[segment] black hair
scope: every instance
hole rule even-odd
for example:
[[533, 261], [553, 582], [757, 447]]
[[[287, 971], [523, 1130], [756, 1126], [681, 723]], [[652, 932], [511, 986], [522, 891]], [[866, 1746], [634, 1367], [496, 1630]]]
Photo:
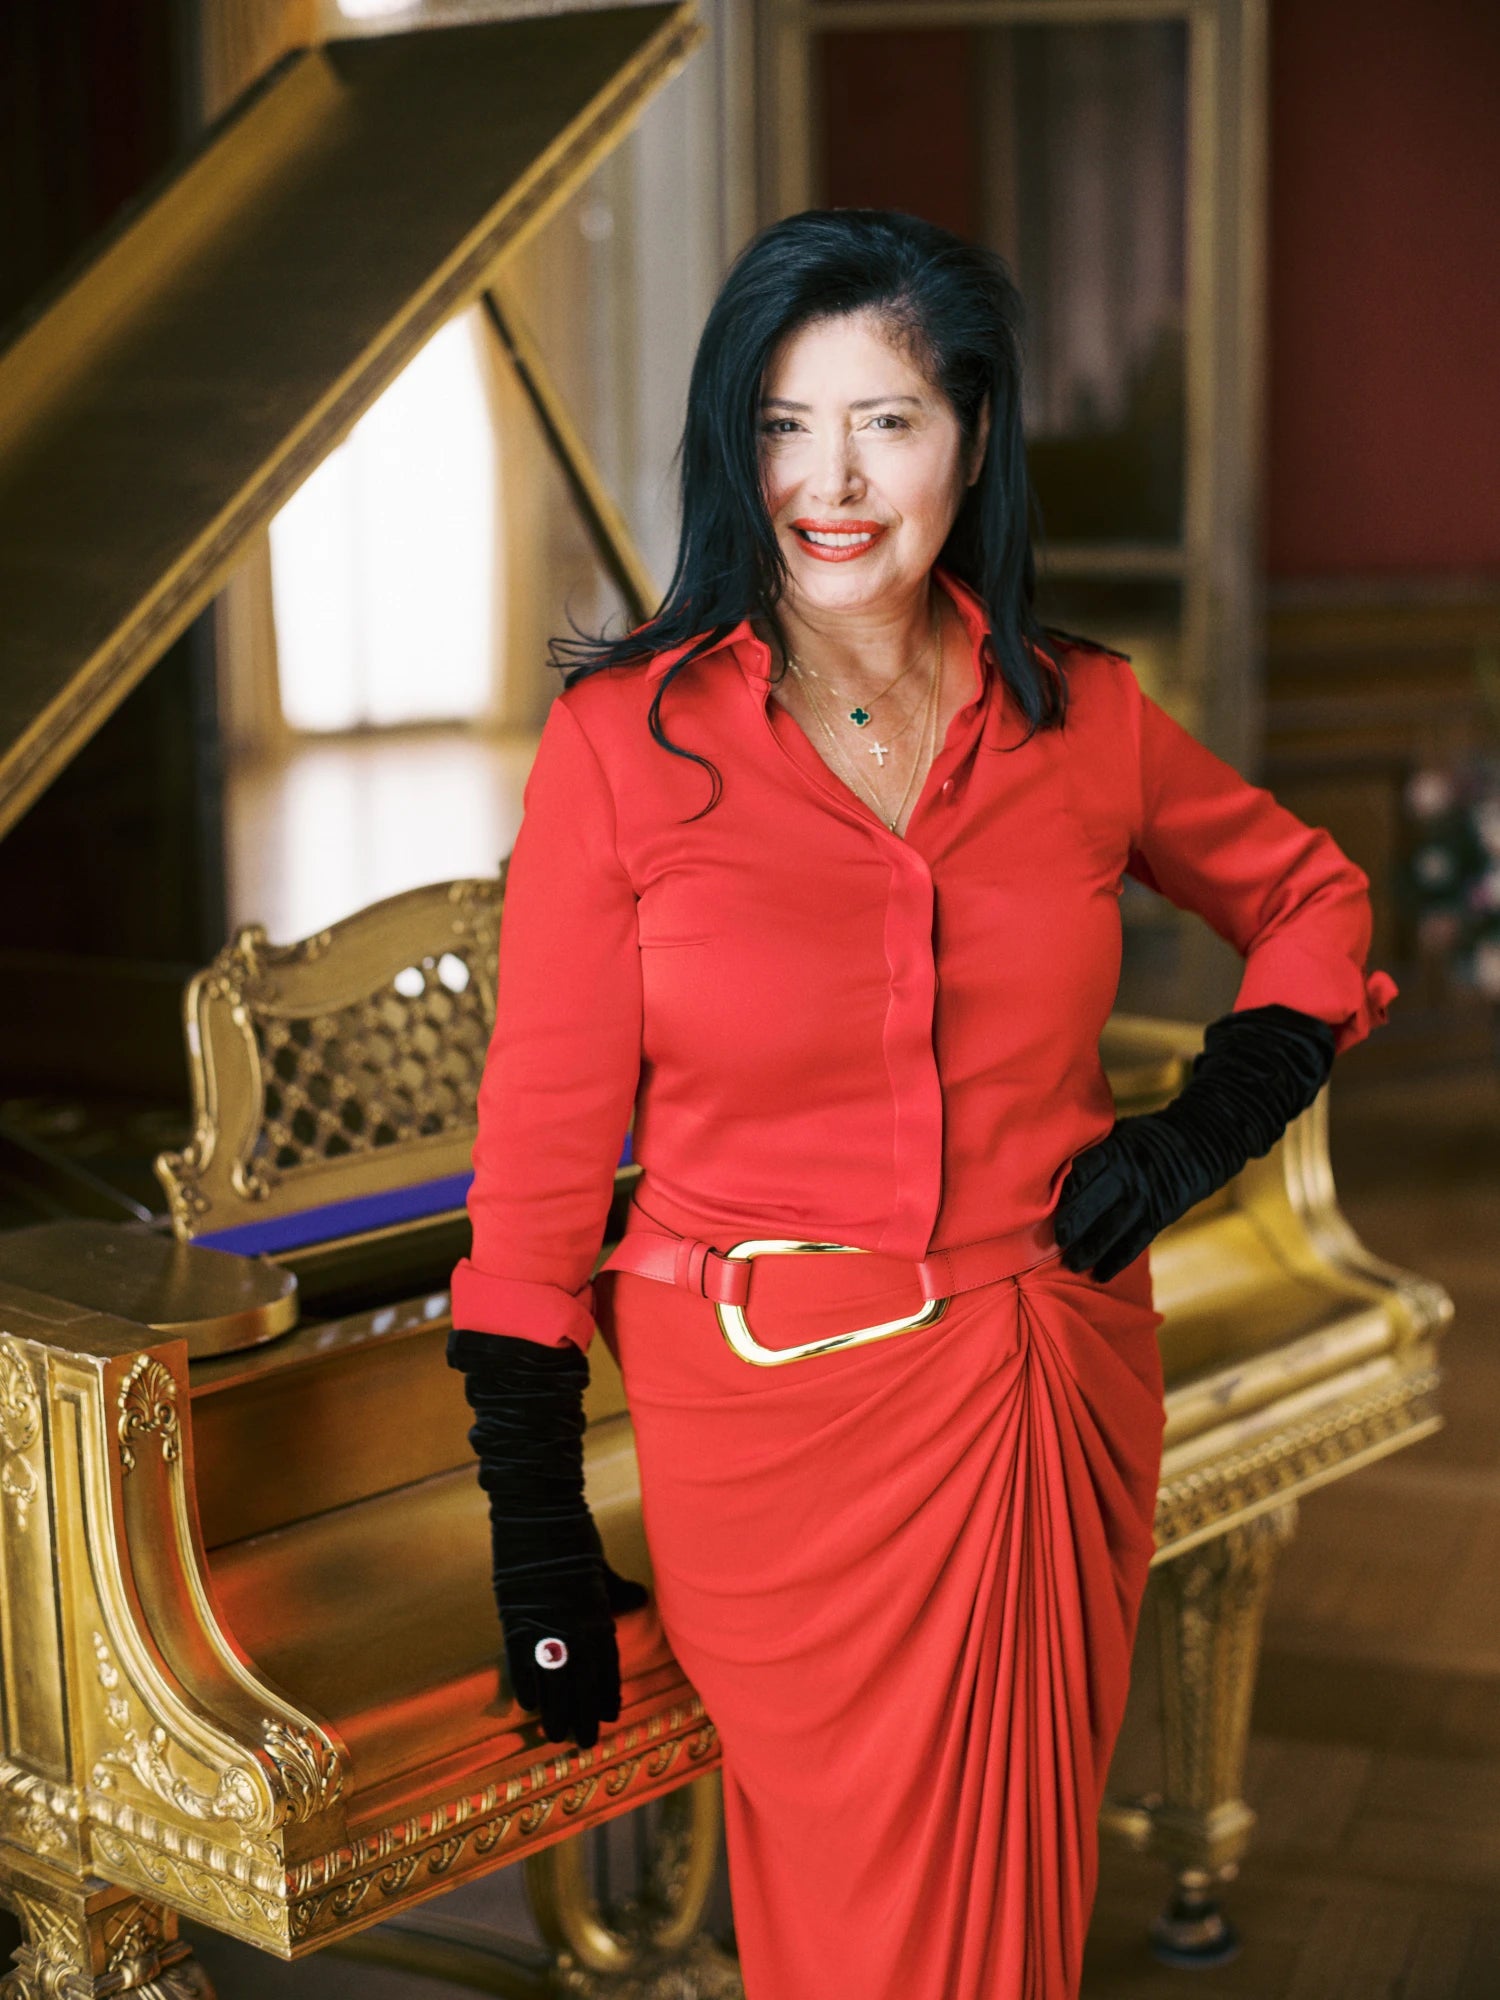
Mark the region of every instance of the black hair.
[[705, 323], [692, 369], [679, 459], [682, 515], [676, 566], [661, 606], [647, 623], [620, 637], [553, 639], [550, 660], [568, 681], [680, 647], [687, 649], [663, 676], [650, 708], [650, 733], [668, 750], [703, 764], [713, 779], [712, 806], [719, 794], [719, 775], [708, 760], [669, 741], [660, 723], [661, 700], [670, 682], [750, 615], [774, 621], [788, 571], [761, 494], [760, 403], [764, 374], [780, 341], [811, 322], [863, 312], [878, 313], [948, 398], [967, 446], [976, 441], [987, 404], [991, 424], [979, 476], [968, 489], [939, 560], [974, 590], [987, 610], [994, 661], [1032, 730], [1061, 725], [1067, 710], [1067, 683], [1033, 614], [1032, 500], [1021, 422], [1021, 298], [1002, 259], [930, 222], [896, 211], [851, 208], [806, 211], [765, 227], [735, 259]]

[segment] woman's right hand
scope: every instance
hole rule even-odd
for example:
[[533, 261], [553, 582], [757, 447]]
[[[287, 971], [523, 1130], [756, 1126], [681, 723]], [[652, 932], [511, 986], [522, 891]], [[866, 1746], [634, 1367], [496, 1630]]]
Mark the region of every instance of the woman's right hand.
[[[597, 1743], [600, 1723], [618, 1720], [621, 1703], [621, 1679], [614, 1615], [645, 1605], [649, 1594], [641, 1584], [618, 1575], [601, 1555], [589, 1565], [567, 1575], [532, 1576], [520, 1590], [496, 1569], [495, 1589], [511, 1687], [521, 1707], [540, 1714], [543, 1731], [550, 1741], [574, 1740], [584, 1749]], [[560, 1639], [565, 1650], [563, 1665], [542, 1667], [536, 1650], [553, 1653]]]
[[479, 1461], [479, 1481], [489, 1495], [494, 1589], [502, 1625], [509, 1682], [520, 1706], [539, 1713], [546, 1737], [588, 1748], [597, 1742], [600, 1723], [619, 1718], [621, 1681], [614, 1617], [648, 1602], [646, 1587], [612, 1570], [583, 1495], [583, 1393], [588, 1380], [588, 1358], [570, 1342], [555, 1347], [522, 1338], [454, 1330], [447, 1343], [449, 1364], [462, 1371], [475, 1422], [469, 1435]]

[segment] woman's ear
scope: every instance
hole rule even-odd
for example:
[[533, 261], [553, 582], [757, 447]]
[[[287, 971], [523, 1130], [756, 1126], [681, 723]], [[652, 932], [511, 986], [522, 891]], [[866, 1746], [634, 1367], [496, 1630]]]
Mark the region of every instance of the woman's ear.
[[990, 399], [987, 393], [982, 404], [974, 440], [970, 449], [965, 483], [972, 488], [980, 475], [988, 442], [991, 420]]

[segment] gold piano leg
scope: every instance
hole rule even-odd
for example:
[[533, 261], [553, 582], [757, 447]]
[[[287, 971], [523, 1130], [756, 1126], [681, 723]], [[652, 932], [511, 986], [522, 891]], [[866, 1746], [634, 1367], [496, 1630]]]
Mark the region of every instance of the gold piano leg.
[[691, 1995], [693, 2000], [742, 2000], [743, 1990], [736, 1961], [701, 1929], [713, 1884], [722, 1814], [721, 1779], [716, 1771], [666, 1795], [658, 1802], [658, 1822], [641, 1861], [635, 1892], [603, 1908], [594, 1892], [583, 1839], [559, 1843], [526, 1860], [527, 1892], [541, 1932], [557, 1956], [558, 1978], [568, 1992], [592, 1996]]
[[1149, 1847], [1168, 1861], [1175, 1873], [1175, 1895], [1150, 1929], [1154, 1953], [1170, 1964], [1220, 1963], [1238, 1951], [1239, 1937], [1219, 1906], [1218, 1892], [1236, 1876], [1256, 1819], [1243, 1797], [1243, 1782], [1263, 1617], [1277, 1556], [1296, 1531], [1297, 1502], [1288, 1500], [1157, 1566], [1151, 1573], [1160, 1662], [1164, 1795], [1151, 1809]]
[[78, 1880], [38, 1863], [23, 1868], [6, 1865], [3, 1896], [20, 1920], [24, 1941], [14, 1955], [14, 1969], [0, 1983], [0, 2000], [99, 2000], [128, 1991], [138, 2000], [215, 2000], [212, 1986], [188, 1944], [177, 1936], [177, 1915], [139, 1898], [132, 1891], [93, 1880]]

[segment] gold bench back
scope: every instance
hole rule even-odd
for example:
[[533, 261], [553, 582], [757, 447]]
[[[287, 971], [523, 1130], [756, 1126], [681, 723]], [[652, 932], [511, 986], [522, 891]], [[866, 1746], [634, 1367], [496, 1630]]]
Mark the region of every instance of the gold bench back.
[[160, 1155], [155, 1169], [167, 1193], [174, 1229], [181, 1240], [467, 1171], [476, 1127], [476, 1100], [494, 1014], [498, 937], [505, 873], [504, 863], [495, 877], [440, 883], [387, 898], [296, 944], [271, 946], [261, 926], [246, 927], [189, 986], [183, 1003], [194, 1107], [194, 1134], [184, 1151]]

